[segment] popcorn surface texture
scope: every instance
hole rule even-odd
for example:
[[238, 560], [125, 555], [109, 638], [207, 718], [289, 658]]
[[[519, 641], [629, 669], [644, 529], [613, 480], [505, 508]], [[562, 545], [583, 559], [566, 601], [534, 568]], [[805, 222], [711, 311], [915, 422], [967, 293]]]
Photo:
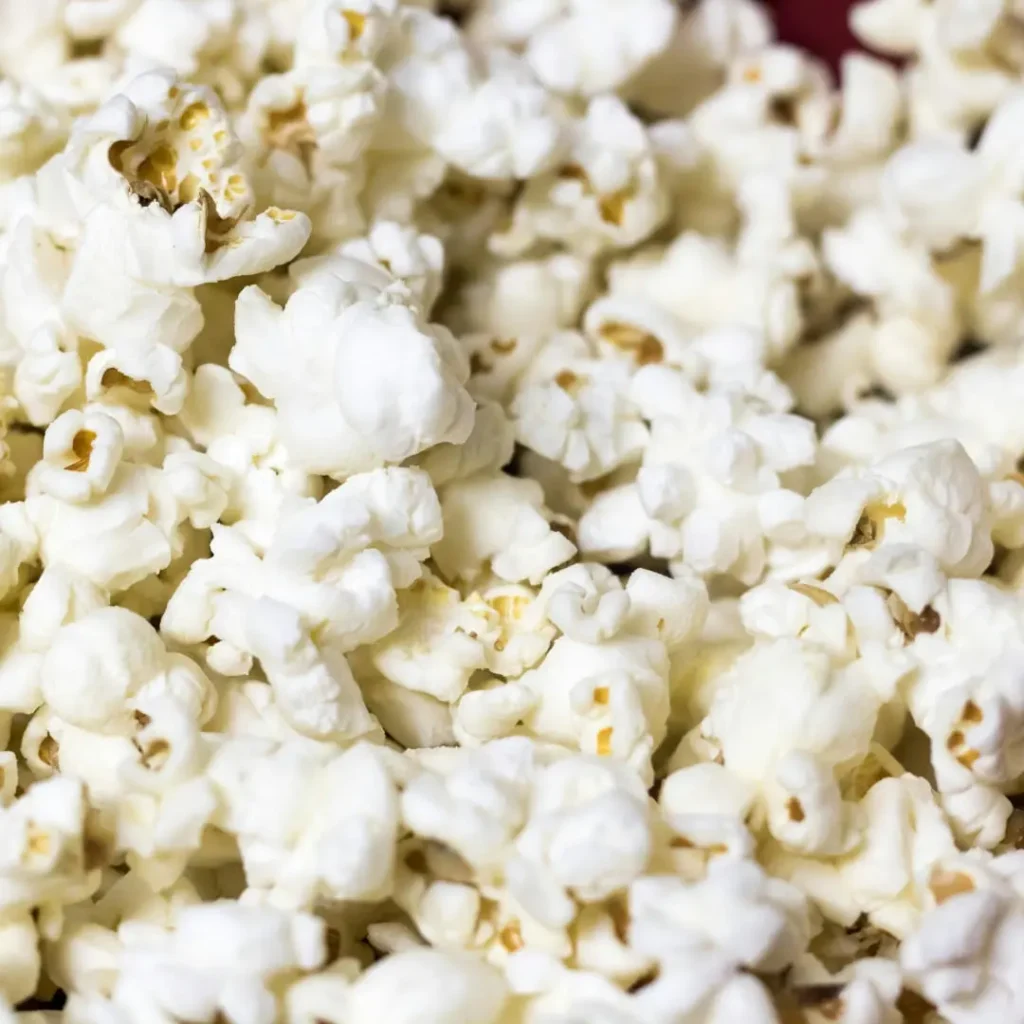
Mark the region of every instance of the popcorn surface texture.
[[830, 67], [776, 38], [768, 8], [747, 0], [0, 0], [0, 1024], [1024, 1024], [1024, 0], [860, 0], [849, 23], [865, 49]]

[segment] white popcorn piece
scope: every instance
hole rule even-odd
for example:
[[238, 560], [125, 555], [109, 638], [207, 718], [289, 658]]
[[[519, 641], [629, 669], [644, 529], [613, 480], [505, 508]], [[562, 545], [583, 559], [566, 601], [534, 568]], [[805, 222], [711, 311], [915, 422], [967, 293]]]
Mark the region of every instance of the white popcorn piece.
[[516, 205], [510, 230], [492, 240], [492, 249], [504, 255], [517, 255], [541, 239], [563, 239], [573, 251], [586, 255], [629, 247], [646, 238], [663, 222], [668, 212], [668, 198], [646, 129], [615, 96], [600, 96], [592, 99], [583, 118], [574, 124], [574, 138], [567, 161], [561, 167], [530, 180]]
[[810, 925], [804, 898], [790, 885], [764, 875], [756, 865], [715, 860], [703, 881], [691, 886], [675, 878], [651, 876], [634, 882], [630, 890], [630, 943], [659, 963], [659, 976], [636, 995], [640, 1020], [680, 1011], [704, 1015], [704, 1019], [738, 1019], [734, 1013], [755, 1021], [775, 1019], [769, 997], [756, 980], [743, 974], [741, 969], [781, 970], [806, 946]]
[[38, 557], [45, 566], [62, 566], [109, 591], [123, 590], [168, 566], [183, 549], [185, 523], [209, 525], [212, 508], [215, 515], [225, 505], [221, 473], [214, 462], [183, 453], [169, 453], [162, 468], [129, 460], [124, 447], [124, 430], [106, 411], [67, 412], [51, 424], [44, 442], [44, 457], [27, 476], [25, 501], [11, 508], [29, 545], [22, 556], [25, 560]]
[[53, 779], [36, 783], [30, 791], [8, 806], [0, 809], [4, 836], [0, 856], [0, 905], [4, 918], [39, 907], [39, 926], [48, 937], [56, 938], [60, 930], [62, 907], [87, 898], [99, 886], [100, 870], [86, 866], [84, 831], [87, 805], [81, 785], [69, 779]]
[[[120, 967], [109, 1002], [111, 1012], [146, 1013], [155, 1017], [209, 1019], [218, 1012], [243, 1024], [272, 1024], [276, 1015], [276, 999], [272, 988], [297, 971], [310, 971], [318, 967], [325, 957], [324, 922], [312, 915], [222, 900], [178, 908], [171, 929], [144, 921], [125, 921], [118, 930], [124, 946]], [[176, 983], [187, 978], [187, 987]]]
[[495, 575], [508, 582], [530, 581], [538, 584], [548, 572], [572, 558], [576, 551], [575, 544], [551, 526], [551, 514], [544, 508], [542, 489], [533, 481], [500, 473], [477, 475], [445, 486], [440, 497], [444, 523], [444, 537], [432, 547], [432, 555], [443, 574], [448, 578], [471, 580], [489, 567]]
[[456, 1019], [467, 1024], [498, 1024], [508, 998], [507, 988], [499, 972], [470, 954], [441, 952], [436, 950], [417, 950], [395, 954], [366, 971], [353, 985], [349, 993], [348, 1008], [353, 1024], [372, 1024], [384, 1015], [396, 1024], [437, 1024]]
[[525, 44], [525, 57], [543, 84], [556, 92], [589, 96], [619, 90], [667, 47], [676, 26], [677, 16], [671, 5], [661, 0], [646, 0], [639, 6], [613, 2], [593, 6], [574, 0], [545, 9], [517, 0], [489, 0], [474, 13], [480, 27], [471, 23], [470, 30], [508, 44]]
[[[211, 758], [209, 773], [221, 805], [212, 819], [237, 840], [250, 892], [264, 894], [273, 905], [310, 910], [318, 900], [380, 900], [390, 893], [399, 812], [398, 797], [391, 776], [372, 746], [359, 744], [342, 753], [320, 752], [297, 742], [278, 744], [241, 738], [223, 745]], [[307, 794], [300, 802], [294, 798], [297, 789]]]
[[952, 856], [935, 866], [929, 882], [930, 906], [917, 931], [906, 939], [901, 951], [901, 964], [908, 976], [943, 1016], [952, 1021], [973, 1022], [1019, 1012], [1020, 1000], [1019, 982], [1013, 966], [1016, 939], [1022, 924], [1019, 883], [1019, 854], [1011, 853], [985, 864], [964, 856]]
[[473, 423], [473, 402], [462, 386], [469, 374], [451, 337], [444, 328], [428, 326], [390, 285], [387, 271], [346, 256], [299, 271], [301, 284], [282, 309], [257, 287], [246, 288], [239, 297], [236, 320], [237, 339], [228, 363], [275, 403], [281, 437], [292, 461], [310, 471], [339, 477], [402, 461], [438, 443], [465, 441]]
[[522, 377], [510, 408], [519, 442], [539, 454], [564, 466], [574, 483], [603, 477], [640, 456], [648, 440], [648, 432], [628, 395], [630, 374], [620, 365], [596, 358], [584, 339], [575, 334], [563, 333], [555, 336], [542, 345]]

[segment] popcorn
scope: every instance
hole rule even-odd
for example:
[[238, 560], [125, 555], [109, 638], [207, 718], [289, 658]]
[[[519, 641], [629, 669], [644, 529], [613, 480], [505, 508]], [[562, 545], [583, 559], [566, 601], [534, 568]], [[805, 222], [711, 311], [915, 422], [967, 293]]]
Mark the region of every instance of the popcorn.
[[[267, 907], [246, 906], [227, 900], [179, 908], [171, 930], [145, 921], [126, 921], [118, 930], [124, 946], [120, 968], [109, 1002], [108, 1013], [143, 1012], [174, 1017], [212, 1018], [217, 1012], [246, 1024], [273, 1024], [277, 1003], [271, 987], [296, 971], [313, 971], [325, 957], [323, 922], [309, 914], [288, 912]], [[173, 979], [187, 977], [188, 989], [180, 988]]]
[[[345, 257], [308, 268], [299, 287], [282, 310], [256, 286], [245, 289], [239, 297], [236, 320], [237, 339], [228, 363], [276, 404], [283, 443], [291, 459], [311, 471], [342, 477], [408, 458], [438, 443], [465, 441], [472, 427], [473, 403], [462, 386], [468, 374], [446, 329], [427, 326], [396, 290], [388, 288], [388, 273]], [[298, 353], [306, 345], [307, 355], [298, 362], [291, 354], [282, 365], [282, 331]], [[330, 339], [328, 346], [320, 342], [322, 333]]]
[[432, 555], [446, 577], [470, 580], [487, 567], [506, 582], [540, 581], [547, 572], [570, 559], [575, 552], [575, 545], [550, 525], [551, 514], [544, 508], [542, 490], [535, 482], [500, 473], [477, 475], [445, 487], [440, 498], [444, 522], [444, 537], [433, 547]]
[[585, 255], [629, 247], [646, 238], [661, 224], [668, 212], [668, 198], [645, 129], [614, 96], [601, 96], [592, 99], [583, 118], [574, 124], [574, 138], [567, 163], [530, 181], [515, 208], [510, 230], [492, 241], [492, 249], [505, 255], [519, 255], [537, 241], [564, 237], [571, 249]]
[[981, 1022], [1019, 1017], [1019, 938], [1024, 548], [1022, 188], [1017, 163], [1024, 42], [1017, 0], [862, 0], [851, 25], [875, 53], [844, 56], [837, 82], [818, 58], [776, 39], [758, 0], [558, 0], [52, 0], [0, 3], [0, 1020], [78, 1024], [412, 1024], [639, 1024]]
[[629, 384], [628, 373], [620, 366], [594, 358], [586, 343], [576, 335], [565, 334], [556, 336], [543, 345], [523, 376], [510, 408], [519, 442], [543, 456], [564, 465], [574, 483], [604, 476], [639, 456], [648, 441], [648, 433], [636, 409], [626, 396]]
[[494, 0], [481, 6], [476, 16], [482, 23], [481, 33], [509, 44], [526, 44], [525, 56], [543, 84], [556, 92], [590, 95], [618, 90], [667, 46], [676, 23], [676, 15], [671, 6], [661, 0], [648, 0], [637, 8], [615, 3], [605, 3], [595, 8], [579, 2], [562, 3], [550, 11], [536, 10], [518, 0]]

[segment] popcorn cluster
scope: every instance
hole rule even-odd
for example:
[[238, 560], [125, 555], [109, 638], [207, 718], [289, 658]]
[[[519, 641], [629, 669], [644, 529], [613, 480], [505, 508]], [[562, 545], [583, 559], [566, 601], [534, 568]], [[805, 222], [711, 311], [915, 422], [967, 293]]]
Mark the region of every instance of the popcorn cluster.
[[872, 52], [847, 55], [838, 78], [811, 56], [774, 40], [769, 13], [755, 0], [94, 0], [0, 1], [0, 1024], [1024, 1024], [1024, 5], [1018, 0], [866, 0], [852, 9], [852, 28]]

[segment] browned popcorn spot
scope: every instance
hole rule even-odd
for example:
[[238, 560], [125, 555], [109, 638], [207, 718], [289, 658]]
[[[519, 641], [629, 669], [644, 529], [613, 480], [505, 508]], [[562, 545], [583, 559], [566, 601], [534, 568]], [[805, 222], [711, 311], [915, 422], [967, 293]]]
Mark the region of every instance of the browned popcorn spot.
[[490, 347], [495, 353], [504, 354], [508, 354], [514, 351], [517, 346], [517, 339], [509, 339], [503, 340], [499, 339], [491, 340]]
[[626, 944], [628, 940], [628, 934], [630, 923], [630, 919], [627, 906], [621, 899], [611, 899], [607, 905], [609, 915], [615, 936], [621, 943]]
[[955, 896], [974, 891], [975, 887], [974, 881], [967, 874], [957, 871], [952, 871], [936, 867], [931, 873], [928, 885], [938, 905]]
[[562, 166], [557, 173], [558, 177], [567, 180], [575, 180], [580, 181], [583, 186], [584, 192], [589, 193], [593, 191], [593, 187], [585, 170], [581, 165], [574, 163], [570, 163]]
[[919, 613], [912, 612], [897, 594], [889, 592], [886, 603], [895, 623], [902, 633], [906, 642], [911, 642], [922, 633], [931, 634], [937, 631], [941, 625], [941, 618], [934, 608], [927, 606]]
[[755, 65], [751, 65], [744, 70], [742, 74], [742, 80], [747, 83], [752, 84], [756, 84], [762, 80], [762, 73], [760, 68]]
[[955, 730], [949, 734], [947, 741], [947, 748], [952, 751], [964, 743], [965, 739], [964, 733], [959, 730]]
[[582, 482], [578, 485], [580, 493], [588, 499], [592, 499], [615, 483], [615, 474], [614, 471], [596, 478]]
[[471, 374], [475, 374], [488, 373], [493, 369], [493, 365], [487, 362], [480, 352], [473, 352], [470, 356], [470, 368]]
[[611, 344], [630, 353], [639, 366], [662, 362], [664, 358], [664, 348], [656, 337], [643, 329], [623, 322], [609, 321], [601, 326], [599, 330], [600, 335]]
[[787, 802], [786, 807], [787, 813], [791, 821], [798, 823], [804, 821], [806, 816], [802, 805], [798, 798], [792, 796]]
[[166, 761], [171, 749], [169, 744], [164, 738], [159, 738], [150, 743], [142, 753], [141, 763], [147, 768], [153, 769], [161, 767]]
[[905, 988], [901, 992], [895, 1004], [896, 1008], [903, 1016], [904, 1024], [925, 1024], [927, 1019], [936, 1009], [935, 1005], [917, 993]]
[[97, 436], [93, 431], [84, 429], [77, 432], [73, 438], [71, 447], [75, 458], [65, 469], [71, 472], [85, 472], [89, 467], [93, 446]]
[[797, 120], [797, 104], [795, 98], [791, 96], [781, 96], [773, 98], [769, 106], [769, 114], [772, 120], [779, 124], [790, 126], [795, 125]]
[[420, 849], [416, 849], [409, 852], [404, 858], [404, 865], [411, 871], [418, 874], [426, 874], [428, 870], [428, 864], [425, 853]]
[[612, 751], [612, 741], [613, 727], [609, 726], [597, 731], [596, 751], [599, 756], [609, 756]]

